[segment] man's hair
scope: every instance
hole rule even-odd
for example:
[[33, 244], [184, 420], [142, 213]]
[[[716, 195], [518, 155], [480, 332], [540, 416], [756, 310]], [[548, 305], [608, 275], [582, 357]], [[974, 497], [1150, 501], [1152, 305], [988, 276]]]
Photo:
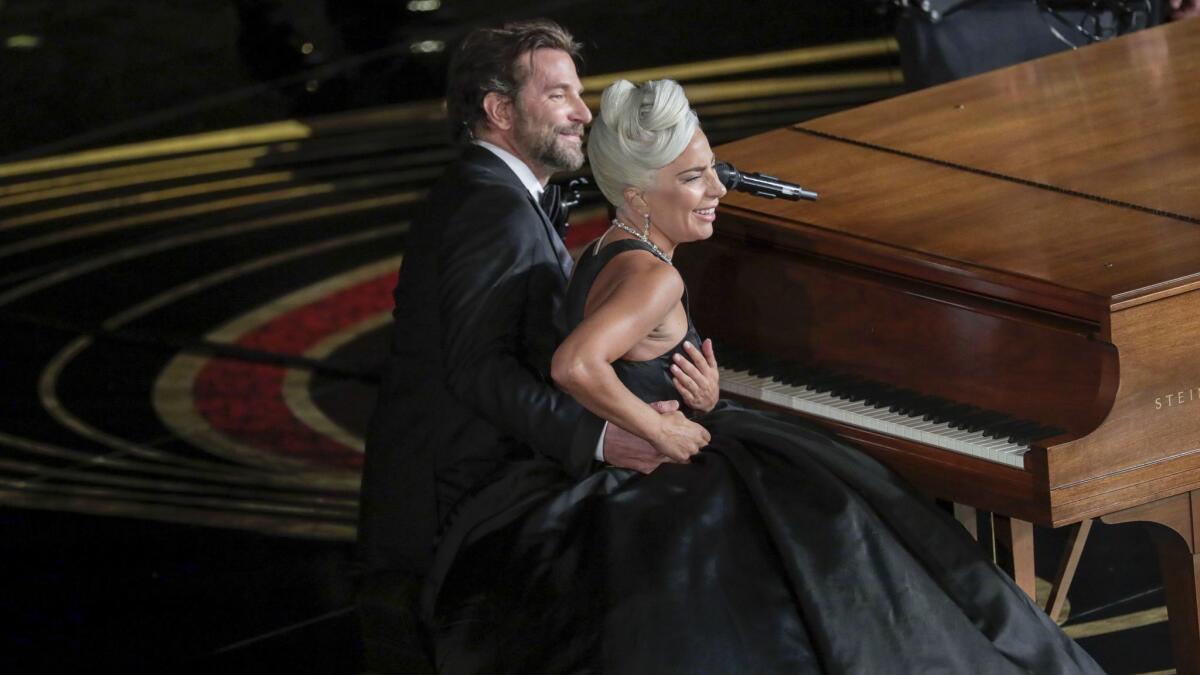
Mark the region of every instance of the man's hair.
[[472, 31], [460, 45], [450, 62], [446, 95], [447, 116], [452, 137], [457, 142], [469, 137], [486, 118], [483, 101], [488, 92], [495, 92], [514, 100], [529, 74], [529, 66], [520, 62], [520, 57], [539, 49], [557, 49], [568, 53], [576, 62], [580, 61], [581, 45], [563, 28], [553, 21], [541, 19], [506, 23], [498, 28], [482, 28]]

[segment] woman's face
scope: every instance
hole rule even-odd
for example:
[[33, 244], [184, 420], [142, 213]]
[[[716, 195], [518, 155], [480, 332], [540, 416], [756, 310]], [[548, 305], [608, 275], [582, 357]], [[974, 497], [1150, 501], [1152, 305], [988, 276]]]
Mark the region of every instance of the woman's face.
[[[704, 133], [698, 129], [683, 153], [672, 162], [658, 171], [652, 185], [644, 191], [643, 198], [651, 216], [652, 229], [658, 230], [670, 240], [669, 246], [706, 239], [712, 235], [716, 206], [727, 190], [719, 181], [714, 168], [715, 158]], [[643, 223], [634, 223], [639, 229]]]

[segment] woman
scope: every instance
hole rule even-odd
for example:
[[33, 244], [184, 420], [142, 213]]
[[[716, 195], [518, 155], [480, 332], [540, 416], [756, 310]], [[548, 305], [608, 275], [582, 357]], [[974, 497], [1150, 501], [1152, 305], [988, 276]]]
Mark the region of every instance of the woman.
[[[716, 359], [690, 322], [684, 285], [670, 262], [677, 245], [710, 236], [716, 203], [725, 192], [714, 174], [712, 152], [678, 84], [664, 80], [637, 87], [621, 81], [607, 89], [588, 144], [593, 173], [618, 214], [611, 230], [583, 253], [572, 280], [566, 309], [574, 330], [553, 358], [555, 380], [594, 413], [647, 439], [670, 460], [648, 474], [610, 467], [569, 485], [555, 471], [531, 461], [481, 491], [454, 520], [442, 541], [426, 598], [441, 672], [782, 673], [1093, 673], [1101, 670], [977, 550], [963, 530], [878, 463], [810, 425], [717, 401]], [[644, 402], [678, 398], [684, 409], [674, 416], [649, 412]], [[682, 357], [700, 344], [703, 359]]]

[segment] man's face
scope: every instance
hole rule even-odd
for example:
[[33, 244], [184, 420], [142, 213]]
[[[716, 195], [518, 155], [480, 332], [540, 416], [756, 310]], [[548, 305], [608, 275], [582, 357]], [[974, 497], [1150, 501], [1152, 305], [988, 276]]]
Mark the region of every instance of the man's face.
[[554, 49], [540, 49], [520, 57], [529, 72], [515, 103], [513, 136], [515, 144], [527, 160], [540, 164], [550, 172], [577, 170], [584, 162], [583, 143], [584, 126], [593, 118], [581, 97], [582, 85], [577, 75], [573, 60], [566, 52]]

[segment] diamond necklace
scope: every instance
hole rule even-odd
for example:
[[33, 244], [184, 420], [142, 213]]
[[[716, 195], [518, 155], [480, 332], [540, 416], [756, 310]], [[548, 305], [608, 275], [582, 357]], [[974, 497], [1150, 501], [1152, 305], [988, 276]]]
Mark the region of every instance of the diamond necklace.
[[657, 245], [650, 241], [648, 237], [645, 233], [637, 231], [620, 220], [615, 217], [612, 221], [612, 225], [632, 235], [640, 241], [650, 247], [652, 253], [665, 262], [673, 265], [671, 257], [665, 254]]

